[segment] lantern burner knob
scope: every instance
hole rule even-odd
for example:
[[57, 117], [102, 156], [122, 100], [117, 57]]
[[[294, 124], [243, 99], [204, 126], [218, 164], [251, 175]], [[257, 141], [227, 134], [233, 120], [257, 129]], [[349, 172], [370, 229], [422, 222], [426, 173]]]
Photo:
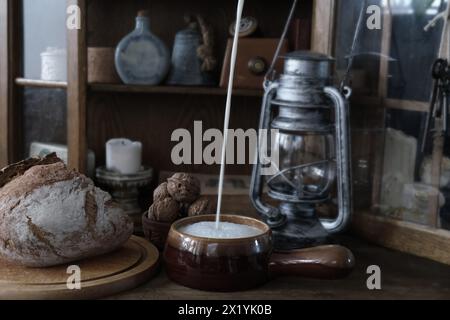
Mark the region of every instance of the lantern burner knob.
[[286, 224], [288, 218], [277, 209], [266, 219], [265, 223], [266, 222], [271, 228], [277, 228], [282, 226]]

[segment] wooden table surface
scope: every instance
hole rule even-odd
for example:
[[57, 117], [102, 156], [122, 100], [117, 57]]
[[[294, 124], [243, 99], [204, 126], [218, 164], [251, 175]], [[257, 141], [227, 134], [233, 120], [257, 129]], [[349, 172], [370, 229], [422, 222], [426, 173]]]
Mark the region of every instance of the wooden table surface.
[[[231, 293], [218, 293], [204, 292], [183, 287], [172, 282], [167, 278], [163, 270], [153, 279], [147, 283], [133, 290], [109, 298], [112, 299], [198, 299], [202, 300], [213, 299], [225, 299], [229, 300], [252, 299], [258, 300], [277, 299], [450, 299], [450, 267], [424, 259], [371, 245], [351, 237], [343, 237], [340, 242], [348, 246], [354, 253], [357, 263], [355, 270], [347, 279], [335, 281], [306, 279], [300, 278], [278, 278], [255, 290]], [[381, 269], [381, 290], [373, 291], [367, 289], [366, 282], [369, 275], [365, 272], [370, 265], [378, 265]]]

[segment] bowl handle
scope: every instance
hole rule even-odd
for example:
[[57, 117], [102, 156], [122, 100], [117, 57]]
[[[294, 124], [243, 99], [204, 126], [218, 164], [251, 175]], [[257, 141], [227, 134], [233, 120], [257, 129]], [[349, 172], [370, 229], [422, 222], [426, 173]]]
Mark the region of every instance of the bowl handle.
[[354, 256], [350, 250], [342, 246], [336, 245], [327, 245], [310, 248], [296, 250], [285, 253], [273, 253], [269, 265], [269, 272], [272, 277], [283, 276], [296, 276], [326, 279], [338, 279], [346, 277], [353, 269], [355, 265], [355, 260]]

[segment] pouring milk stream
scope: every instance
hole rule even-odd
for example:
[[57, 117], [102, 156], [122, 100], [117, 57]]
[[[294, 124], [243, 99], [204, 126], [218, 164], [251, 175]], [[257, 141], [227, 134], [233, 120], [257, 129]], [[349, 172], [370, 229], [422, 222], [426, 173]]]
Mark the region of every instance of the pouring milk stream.
[[258, 229], [246, 225], [242, 225], [220, 221], [222, 199], [225, 169], [226, 154], [226, 147], [228, 139], [228, 132], [231, 106], [231, 102], [236, 61], [239, 33], [239, 29], [243, 10], [244, 0], [239, 0], [237, 7], [235, 29], [231, 57], [229, 78], [228, 85], [224, 122], [223, 137], [224, 137], [222, 147], [220, 170], [218, 189], [218, 194], [216, 216], [215, 222], [206, 221], [192, 224], [182, 228], [182, 232], [195, 236], [210, 238], [242, 238], [254, 236], [262, 232]]
[[228, 132], [231, 104], [234, 77], [238, 44], [239, 35], [239, 31], [241, 20], [244, 3], [244, 0], [239, 0], [237, 7], [236, 19], [234, 36], [231, 57], [230, 70], [225, 111], [224, 130], [223, 134], [224, 138], [222, 147], [221, 160], [219, 180], [218, 189], [218, 197], [216, 215], [216, 229], [219, 229], [220, 218], [222, 199], [225, 168], [225, 157], [226, 147], [228, 139]]

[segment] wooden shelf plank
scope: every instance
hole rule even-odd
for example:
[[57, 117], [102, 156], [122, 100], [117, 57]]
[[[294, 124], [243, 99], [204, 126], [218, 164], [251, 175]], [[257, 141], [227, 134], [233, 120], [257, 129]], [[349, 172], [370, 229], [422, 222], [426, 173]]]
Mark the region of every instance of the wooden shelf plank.
[[86, 18], [87, 0], [67, 0], [67, 6], [74, 5], [81, 9], [81, 24], [79, 29], [67, 29], [67, 55], [69, 63], [67, 73], [68, 82], [67, 91], [67, 133], [68, 155], [68, 167], [76, 169], [82, 173], [86, 173], [87, 145], [87, 70], [87, 22]]
[[20, 109], [15, 106], [20, 103], [20, 98], [14, 85], [14, 81], [19, 73], [20, 57], [21, 43], [21, 39], [19, 33], [15, 31], [20, 29], [22, 6], [21, 2], [17, 1], [0, 0], [0, 168], [5, 166], [21, 158], [22, 146], [18, 141], [22, 141], [22, 114]]
[[15, 81], [16, 84], [23, 87], [29, 87], [50, 88], [67, 88], [67, 82], [63, 81], [51, 81], [39, 80], [20, 78], [16, 78]]
[[9, 164], [9, 135], [11, 106], [10, 99], [10, 65], [13, 61], [10, 55], [10, 51], [8, 47], [9, 34], [11, 34], [9, 22], [10, 9], [9, 2], [4, 0], [0, 0], [0, 169]]
[[[98, 83], [89, 85], [90, 90], [96, 92], [115, 92], [132, 93], [177, 94], [204, 95], [226, 95], [226, 89], [214, 87], [200, 87], [178, 86], [155, 86], [135, 85], [113, 84], [96, 84]], [[263, 93], [263, 90], [253, 89], [234, 89], [233, 94], [237, 96], [262, 97]]]
[[410, 111], [423, 112], [428, 112], [429, 108], [429, 103], [420, 101], [408, 100], [385, 98], [374, 96], [356, 95], [351, 97], [351, 101], [357, 104], [364, 105], [375, 106], [377, 105], [382, 106], [388, 109], [394, 109]]
[[403, 110], [421, 112], [428, 112], [429, 110], [429, 103], [427, 102], [415, 101], [406, 100], [394, 99], [386, 99], [385, 98], [384, 103], [387, 108]]
[[419, 256], [449, 265], [450, 265], [450, 232], [446, 230], [433, 228], [404, 221], [396, 220], [387, 217], [375, 215], [368, 212], [363, 212], [353, 215], [353, 231], [358, 235], [378, 245], [403, 252]]

